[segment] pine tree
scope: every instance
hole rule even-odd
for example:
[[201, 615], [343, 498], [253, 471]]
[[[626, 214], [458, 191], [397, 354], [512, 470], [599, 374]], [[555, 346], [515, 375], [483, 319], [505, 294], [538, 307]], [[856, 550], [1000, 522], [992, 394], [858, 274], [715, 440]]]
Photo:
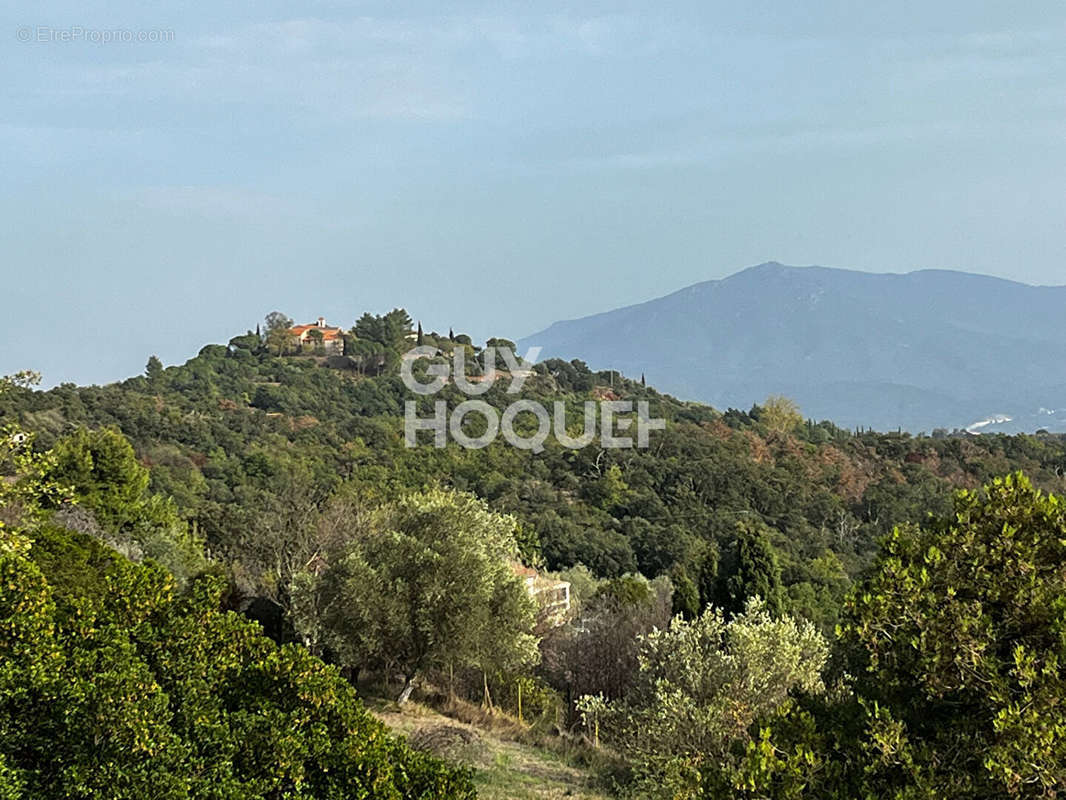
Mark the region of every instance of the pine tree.
[[163, 376], [164, 368], [162, 363], [157, 356], [153, 355], [149, 358], [146, 366], [145, 373], [150, 385], [154, 387], [158, 385]]
[[417, 328], [417, 346], [423, 346], [424, 342], [424, 336], [422, 326], [419, 320]]

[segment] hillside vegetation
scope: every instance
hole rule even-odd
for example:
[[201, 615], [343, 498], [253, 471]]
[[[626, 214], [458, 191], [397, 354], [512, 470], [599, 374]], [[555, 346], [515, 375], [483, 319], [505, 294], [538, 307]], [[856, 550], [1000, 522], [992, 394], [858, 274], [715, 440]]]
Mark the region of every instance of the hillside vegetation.
[[[468, 772], [409, 749], [366, 711], [353, 688], [334, 670], [297, 645], [277, 646], [254, 624], [221, 608], [225, 582], [207, 573], [193, 578], [180, 593], [171, 574], [152, 564], [136, 565], [91, 537], [66, 527], [46, 508], [70, 504], [72, 487], [53, 479], [59, 470], [57, 452], [34, 455], [20, 437], [6, 436], [0, 459], [11, 480], [0, 483], [0, 751], [0, 797], [9, 798], [296, 798], [472, 798], [474, 793]], [[109, 510], [131, 518], [134, 507], [101, 501], [95, 508], [102, 517]]]
[[[77, 685], [100, 669], [145, 676], [113, 704], [151, 721], [129, 794], [157, 770], [192, 775], [208, 741], [229, 742], [207, 761], [246, 797], [338, 797], [358, 780], [387, 796], [469, 796], [469, 775], [389, 740], [363, 709], [352, 688], [370, 681], [403, 703], [416, 688], [512, 715], [536, 735], [577, 737], [599, 753], [597, 783], [620, 795], [686, 797], [1052, 797], [1064, 790], [1057, 639], [1066, 523], [1056, 493], [1066, 489], [1066, 441], [1061, 437], [855, 433], [805, 418], [780, 396], [745, 411], [681, 402], [635, 380], [559, 359], [536, 364], [517, 397], [501, 381], [479, 397], [501, 410], [518, 397], [566, 406], [570, 426], [579, 426], [585, 400], [640, 400], [667, 423], [644, 449], [566, 448], [550, 437], [540, 453], [497, 441], [479, 450], [404, 445], [403, 404], [414, 399], [425, 417], [440, 398], [453, 407], [466, 398], [452, 382], [434, 397], [414, 397], [398, 377], [404, 353], [417, 343], [438, 350], [441, 363], [461, 349], [473, 380], [485, 373], [480, 350], [461, 334], [410, 333], [411, 321], [400, 309], [383, 316], [363, 315], [345, 337], [343, 357], [291, 346], [284, 315], [271, 315], [265, 334], [245, 333], [176, 367], [150, 360], [145, 375], [103, 387], [62, 386], [43, 393], [12, 380], [0, 392], [0, 416], [11, 451], [3, 512], [12, 542], [5, 557], [20, 576], [7, 605], [15, 631], [27, 606], [40, 609], [26, 635], [69, 664], [50, 679]], [[75, 755], [75, 771], [13, 746], [23, 730], [18, 705], [8, 705], [4, 754], [14, 789], [62, 779], [69, 797], [91, 796], [112, 762]], [[525, 569], [569, 582], [572, 605], [563, 619], [547, 619], [523, 587]], [[22, 687], [36, 667], [10, 670], [13, 698], [44, 689]], [[178, 780], [174, 796], [204, 796], [192, 777]], [[240, 730], [266, 737], [249, 755]], [[31, 657], [15, 637], [5, 661]], [[208, 711], [190, 718], [186, 694]], [[84, 739], [92, 725], [67, 718]], [[115, 638], [101, 651], [99, 627]]]

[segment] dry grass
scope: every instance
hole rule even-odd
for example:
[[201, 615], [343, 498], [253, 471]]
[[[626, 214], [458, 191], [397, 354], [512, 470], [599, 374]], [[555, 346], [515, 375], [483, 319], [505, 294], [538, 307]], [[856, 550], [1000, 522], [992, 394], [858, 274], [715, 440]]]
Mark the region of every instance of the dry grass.
[[394, 731], [407, 737], [412, 746], [474, 767], [479, 797], [489, 800], [545, 800], [559, 798], [573, 798], [577, 800], [605, 800], [608, 796], [596, 788], [592, 773], [575, 765], [574, 750], [585, 750], [581, 744], [568, 744], [559, 738], [537, 737], [525, 726], [505, 715], [488, 711], [470, 703], [455, 701], [442, 708], [447, 715], [420, 703], [410, 702], [400, 707], [395, 702], [367, 701], [368, 707]]

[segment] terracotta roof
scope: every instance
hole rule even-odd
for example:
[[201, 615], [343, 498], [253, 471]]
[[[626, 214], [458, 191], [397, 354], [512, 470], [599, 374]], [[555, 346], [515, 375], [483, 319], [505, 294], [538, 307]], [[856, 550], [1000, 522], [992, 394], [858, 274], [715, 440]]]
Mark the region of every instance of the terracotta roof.
[[536, 577], [538, 574], [536, 570], [519, 563], [512, 563], [511, 567], [514, 573], [520, 577], [528, 578], [529, 577]]
[[296, 326], [290, 329], [290, 334], [296, 337], [301, 337], [307, 332], [311, 330], [317, 330], [321, 332], [323, 340], [327, 341], [339, 338], [342, 334], [342, 329], [338, 327], [321, 327], [314, 324]]

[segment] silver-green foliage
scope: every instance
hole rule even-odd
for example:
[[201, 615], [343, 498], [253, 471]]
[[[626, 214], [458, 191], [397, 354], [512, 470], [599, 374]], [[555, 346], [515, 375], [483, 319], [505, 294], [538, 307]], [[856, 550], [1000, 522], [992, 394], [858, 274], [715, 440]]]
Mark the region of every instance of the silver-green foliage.
[[708, 764], [728, 761], [749, 738], [753, 724], [780, 711], [793, 692], [822, 692], [821, 673], [828, 656], [828, 645], [812, 624], [770, 615], [761, 599], [752, 599], [743, 613], [727, 621], [721, 611], [711, 608], [690, 622], [676, 616], [668, 629], [655, 631], [644, 637], [639, 658], [639, 673], [635, 686], [623, 701], [607, 702], [595, 697], [584, 697], [580, 703], [588, 726], [631, 762], [644, 792], [674, 797], [698, 796], [701, 772]]
[[518, 561], [515, 518], [494, 513], [483, 502], [465, 494], [433, 490], [408, 496], [380, 510], [350, 536], [343, 553], [318, 576], [300, 575], [294, 582], [294, 607], [299, 627], [320, 637], [342, 663], [355, 668], [374, 667], [401, 673], [406, 678], [406, 690], [425, 669], [466, 665], [490, 672], [516, 669], [536, 661], [535, 606], [511, 565]]

